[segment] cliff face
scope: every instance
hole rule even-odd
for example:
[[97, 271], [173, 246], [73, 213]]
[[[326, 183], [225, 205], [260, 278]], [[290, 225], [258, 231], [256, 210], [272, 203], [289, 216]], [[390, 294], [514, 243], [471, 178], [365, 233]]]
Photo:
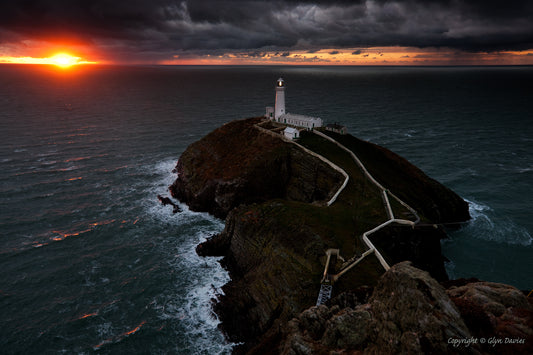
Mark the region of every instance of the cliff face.
[[[291, 319], [316, 302], [325, 260], [324, 250], [338, 247], [346, 259], [367, 250], [360, 238], [361, 233], [377, 226], [387, 220], [380, 193], [364, 176], [350, 158], [333, 144], [313, 134], [303, 134], [300, 143], [321, 154], [346, 170], [350, 177], [348, 184], [334, 204], [327, 208], [324, 203], [335, 193], [344, 180], [343, 176], [321, 160], [306, 153], [296, 146], [257, 129], [253, 125], [261, 119], [249, 119], [226, 124], [190, 146], [182, 155], [177, 166], [179, 177], [170, 188], [173, 196], [187, 203], [193, 210], [209, 212], [226, 219], [225, 230], [197, 248], [199, 255], [224, 255], [224, 265], [229, 269], [232, 281], [224, 287], [224, 294], [216, 305], [215, 309], [230, 340], [244, 343], [236, 352], [267, 352], [268, 344], [279, 344], [285, 333], [281, 332]], [[377, 146], [366, 144], [359, 148], [354, 137], [346, 138], [344, 144], [362, 158], [375, 178], [389, 188], [417, 210], [425, 222], [463, 221], [469, 218], [467, 204], [451, 191], [443, 187], [403, 159]], [[443, 229], [392, 226], [382, 230], [372, 238], [390, 264], [410, 259], [415, 266], [426, 270], [439, 280], [446, 280], [439, 240], [445, 236]], [[384, 272], [376, 257], [366, 258], [335, 284], [335, 295], [365, 285], [374, 286]], [[367, 317], [363, 312], [345, 317], [360, 319]], [[406, 213], [399, 204], [392, 207], [399, 213]], [[432, 203], [423, 203], [426, 194]], [[397, 191], [403, 187], [407, 192]]]
[[[214, 306], [230, 339], [236, 342], [247, 340], [253, 342], [286, 322], [306, 306], [316, 302], [317, 286], [322, 267], [319, 261], [323, 255], [325, 246], [324, 241], [309, 227], [301, 223], [289, 223], [284, 215], [291, 207], [281, 201], [272, 201], [260, 205], [244, 206], [232, 210], [228, 216], [225, 231], [197, 248], [199, 254], [212, 254], [225, 255], [223, 264], [228, 268], [233, 280], [223, 287], [224, 295], [219, 303]], [[213, 243], [218, 244], [218, 251], [209, 250]]]

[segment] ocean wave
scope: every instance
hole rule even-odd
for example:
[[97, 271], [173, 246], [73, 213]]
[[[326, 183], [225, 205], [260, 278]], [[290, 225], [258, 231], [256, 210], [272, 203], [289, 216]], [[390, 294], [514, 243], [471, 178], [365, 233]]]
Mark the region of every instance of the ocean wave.
[[[191, 226], [198, 225], [202, 226], [208, 223], [223, 227], [224, 223], [219, 219], [207, 213], [195, 212], [191, 211], [187, 205], [171, 197], [168, 188], [175, 180], [177, 175], [171, 171], [175, 168], [176, 162], [176, 158], [169, 158], [159, 162], [154, 165], [148, 165], [140, 168], [141, 171], [148, 176], [153, 175], [153, 180], [145, 188], [145, 198], [142, 203], [145, 210], [150, 218], [155, 219], [163, 223], [172, 223], [180, 225], [186, 224]], [[168, 196], [172, 201], [180, 207], [181, 212], [174, 214], [171, 207], [167, 206], [162, 206], [157, 197], [159, 195]]]
[[46, 158], [42, 158], [37, 160], [42, 166], [46, 166], [53, 165], [57, 163], [57, 160], [43, 160]]
[[219, 263], [220, 257], [201, 257], [197, 255], [195, 249], [197, 244], [203, 241], [214, 232], [221, 231], [215, 226], [197, 232], [184, 243], [176, 247], [179, 256], [170, 261], [173, 269], [180, 270], [186, 270], [187, 278], [176, 285], [176, 289], [181, 293], [185, 292], [184, 297], [173, 297], [166, 299], [159, 309], [159, 318], [164, 319], [179, 319], [182, 329], [185, 329], [185, 334], [179, 334], [185, 337], [188, 347], [195, 353], [223, 354], [230, 353], [233, 345], [226, 342], [223, 335], [218, 329], [220, 321], [212, 308], [212, 302], [223, 294], [222, 286], [230, 281], [228, 272], [222, 268]]
[[[185, 226], [190, 230], [199, 231], [203, 231], [207, 228], [214, 229], [213, 233], [223, 229], [225, 222], [205, 212], [197, 212], [191, 211], [187, 205], [173, 198], [168, 191], [169, 186], [175, 181], [177, 175], [172, 172], [176, 164], [175, 158], [170, 158], [161, 161], [155, 164], [141, 167], [140, 171], [153, 179], [145, 186], [143, 192], [144, 198], [140, 202], [147, 218], [157, 221], [158, 223]], [[169, 206], [163, 206], [157, 198], [158, 195], [166, 196], [170, 198], [173, 202], [180, 207], [181, 212], [177, 213], [173, 213], [173, 209]]]
[[480, 203], [465, 199], [469, 205], [469, 210], [472, 220], [464, 227], [466, 232], [476, 238], [484, 240], [502, 243], [527, 246], [532, 245], [533, 239], [527, 229], [517, 224], [509, 218], [501, 216], [489, 206]]
[[411, 138], [418, 133], [417, 130], [413, 129], [408, 129], [408, 130], [403, 132], [403, 135], [406, 137]]
[[533, 171], [533, 167], [530, 167], [526, 168], [518, 168], [517, 171], [518, 173], [522, 173], [531, 172]]
[[468, 203], [469, 207], [469, 211], [473, 221], [479, 218], [485, 219], [489, 219], [488, 218], [484, 212], [493, 210], [489, 207], [489, 206], [466, 199], [463, 199]]

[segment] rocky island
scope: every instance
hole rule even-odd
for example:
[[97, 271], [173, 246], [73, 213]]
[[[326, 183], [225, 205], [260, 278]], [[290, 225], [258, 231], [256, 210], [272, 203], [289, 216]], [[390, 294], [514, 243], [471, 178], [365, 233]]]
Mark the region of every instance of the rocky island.
[[[224, 231], [197, 247], [199, 255], [224, 256], [223, 265], [230, 271], [231, 281], [223, 287], [224, 295], [213, 305], [228, 339], [241, 345], [234, 347], [234, 353], [264, 354], [401, 353], [499, 353], [504, 352], [528, 353], [532, 343], [533, 307], [523, 292], [509, 286], [472, 280], [448, 280], [439, 241], [446, 236], [443, 225], [452, 225], [469, 220], [468, 204], [452, 191], [429, 177], [406, 160], [386, 149], [346, 134], [302, 131], [297, 144], [281, 138], [272, 124], [261, 117], [227, 123], [188, 147], [177, 163], [178, 178], [170, 188], [172, 196], [189, 205], [191, 210], [208, 212], [227, 221]], [[322, 304], [316, 300], [324, 279], [333, 289], [331, 299]], [[325, 255], [326, 250], [337, 250], [335, 259]], [[498, 345], [481, 342], [492, 337]]]

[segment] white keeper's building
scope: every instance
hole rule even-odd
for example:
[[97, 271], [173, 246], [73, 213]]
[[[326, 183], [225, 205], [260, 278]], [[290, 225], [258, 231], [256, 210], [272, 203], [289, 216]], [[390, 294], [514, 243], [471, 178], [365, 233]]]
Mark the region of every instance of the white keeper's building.
[[[285, 108], [285, 83], [283, 79], [279, 78], [276, 85], [275, 92], [275, 107], [266, 107], [266, 114], [264, 116], [276, 122], [296, 127], [300, 127], [309, 130], [322, 126], [323, 122], [321, 118], [302, 115], [289, 113], [286, 113]], [[292, 138], [297, 138], [291, 130]], [[290, 134], [286, 134], [287, 137]]]

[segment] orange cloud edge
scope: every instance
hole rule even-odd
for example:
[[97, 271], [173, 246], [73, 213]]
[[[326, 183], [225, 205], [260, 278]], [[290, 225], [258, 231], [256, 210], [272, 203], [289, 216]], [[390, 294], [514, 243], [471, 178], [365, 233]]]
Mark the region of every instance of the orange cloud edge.
[[272, 51], [257, 51], [229, 53], [218, 55], [207, 54], [202, 56], [191, 57], [184, 55], [176, 55], [171, 59], [157, 62], [168, 65], [185, 64], [256, 65], [274, 64], [285, 65], [407, 65], [533, 65], [533, 49], [525, 51], [505, 51], [486, 53], [476, 53], [440, 48], [442, 49], [429, 48], [423, 49], [404, 47], [373, 47], [361, 49], [356, 48], [340, 49], [333, 48], [314, 51], [304, 50]]

